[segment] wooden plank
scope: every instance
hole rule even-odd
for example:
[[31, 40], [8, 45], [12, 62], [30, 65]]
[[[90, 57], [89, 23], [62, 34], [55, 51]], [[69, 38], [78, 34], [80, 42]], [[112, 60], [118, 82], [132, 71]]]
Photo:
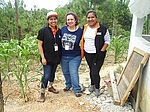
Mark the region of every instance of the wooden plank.
[[133, 78], [131, 82], [130, 83], [130, 84], [127, 89], [123, 97], [122, 99], [121, 97], [121, 105], [123, 106], [129, 95], [131, 91], [138, 79], [140, 70], [139, 67]]
[[[130, 56], [128, 60], [127, 59], [127, 63], [121, 74], [120, 78], [118, 79], [117, 84], [118, 85], [120, 81], [121, 80], [123, 75], [127, 75], [126, 77], [130, 78], [129, 83], [131, 81], [134, 75], [134, 74], [139, 66], [144, 54], [145, 54], [145, 52], [137, 48], [134, 48], [133, 51]], [[128, 75], [129, 73], [131, 75]]]
[[111, 69], [110, 74], [111, 83], [113, 94], [114, 104], [116, 105], [120, 105], [120, 99], [117, 87], [116, 79], [114, 75], [114, 71], [112, 70]]
[[123, 74], [122, 78], [126, 85], [127, 86], [129, 86], [130, 82], [129, 84], [128, 78], [124, 75]]
[[110, 75], [112, 87], [113, 92], [114, 104], [118, 105], [118, 104], [123, 106], [125, 103], [130, 94], [131, 91], [135, 85], [138, 79], [140, 74], [140, 69], [141, 71], [140, 66], [142, 65], [144, 67], [146, 65], [147, 61], [149, 58], [150, 54], [147, 53], [137, 48], [134, 48], [133, 51], [130, 56], [125, 67], [122, 72], [119, 78], [117, 78], [117, 82], [114, 76], [114, 72], [112, 71], [110, 71]]
[[134, 51], [143, 56], [145, 55], [145, 51], [142, 50], [138, 48], [134, 47], [133, 51]]
[[130, 94], [131, 91], [135, 85], [139, 77], [140, 73], [140, 65], [143, 64], [143, 68], [145, 66], [147, 61], [149, 57], [149, 54], [137, 48], [134, 48], [132, 53], [129, 58], [125, 67], [122, 72], [120, 78], [119, 76], [119, 80], [117, 80], [117, 87], [120, 98], [121, 103], [119, 104], [123, 106], [125, 103]]
[[122, 99], [128, 87], [125, 83], [124, 80], [121, 80], [118, 86], [117, 86], [120, 98], [120, 101]]
[[133, 52], [132, 51], [131, 55], [127, 61], [126, 65], [122, 72], [120, 77], [119, 78], [117, 82], [117, 86], [119, 84], [125, 71], [126, 70], [128, 63], [129, 65], [129, 59], [130, 61], [132, 54], [133, 56]]
[[[137, 69], [137, 70], [131, 82], [130, 83], [130, 84], [128, 88], [125, 93], [124, 97], [122, 98], [121, 99], [121, 104], [122, 106], [126, 103], [125, 102], [127, 99], [130, 93], [138, 79], [140, 74], [140, 70], [142, 69], [140, 69], [142, 64], [143, 68], [145, 66], [147, 61], [149, 57], [149, 54], [147, 53], [145, 53], [142, 61], [141, 62], [141, 63]], [[138, 61], [138, 60], [137, 59], [137, 61]]]

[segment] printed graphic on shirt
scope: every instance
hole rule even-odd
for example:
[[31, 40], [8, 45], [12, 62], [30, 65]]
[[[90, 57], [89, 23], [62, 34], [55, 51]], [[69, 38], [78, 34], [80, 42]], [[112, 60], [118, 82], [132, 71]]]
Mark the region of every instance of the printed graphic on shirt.
[[76, 35], [75, 35], [64, 33], [63, 37], [62, 38], [62, 47], [66, 50], [73, 50], [74, 48], [74, 44], [76, 40]]

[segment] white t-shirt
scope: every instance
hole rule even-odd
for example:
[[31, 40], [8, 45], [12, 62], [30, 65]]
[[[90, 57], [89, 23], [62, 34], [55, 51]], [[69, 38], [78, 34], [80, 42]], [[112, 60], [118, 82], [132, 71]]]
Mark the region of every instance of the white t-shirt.
[[88, 26], [84, 35], [84, 41], [85, 39], [84, 46], [84, 50], [88, 53], [96, 53], [95, 40], [95, 36], [97, 28], [91, 28]]

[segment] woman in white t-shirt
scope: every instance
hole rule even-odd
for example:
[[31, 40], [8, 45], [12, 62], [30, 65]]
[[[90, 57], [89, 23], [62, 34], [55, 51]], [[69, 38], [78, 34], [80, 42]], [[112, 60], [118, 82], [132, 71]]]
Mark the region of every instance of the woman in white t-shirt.
[[90, 74], [91, 84], [89, 88], [89, 91], [94, 93], [97, 97], [101, 94], [100, 91], [100, 77], [99, 73], [104, 61], [106, 54], [106, 50], [108, 46], [110, 43], [110, 37], [108, 29], [103, 25], [98, 22], [98, 20], [96, 12], [93, 10], [89, 10], [86, 15], [87, 20], [87, 24], [83, 26], [82, 44], [82, 53], [81, 51], [82, 55], [82, 59], [85, 55], [85, 58], [89, 67], [90, 71]]

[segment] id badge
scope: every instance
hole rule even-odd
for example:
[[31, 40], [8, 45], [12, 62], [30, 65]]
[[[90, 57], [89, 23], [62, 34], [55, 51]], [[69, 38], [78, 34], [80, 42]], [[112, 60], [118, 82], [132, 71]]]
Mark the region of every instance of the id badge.
[[69, 50], [69, 45], [67, 43], [65, 46], [65, 50]]
[[54, 50], [57, 51], [58, 51], [58, 46], [55, 42], [54, 46]]

